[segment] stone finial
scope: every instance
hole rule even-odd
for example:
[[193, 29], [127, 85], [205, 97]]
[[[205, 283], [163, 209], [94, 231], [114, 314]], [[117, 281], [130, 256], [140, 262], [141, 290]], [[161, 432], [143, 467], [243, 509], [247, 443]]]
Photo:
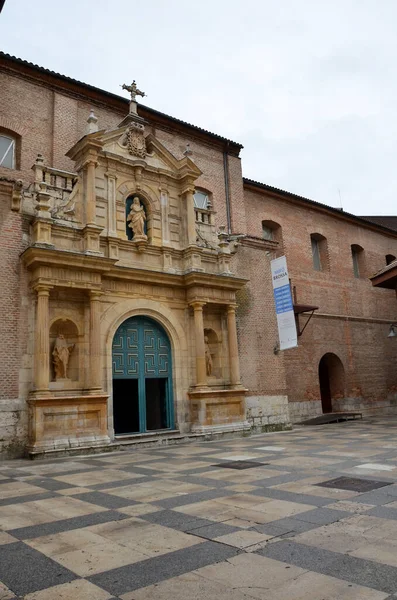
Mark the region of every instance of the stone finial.
[[87, 134], [89, 134], [94, 133], [98, 131], [98, 119], [94, 113], [94, 109], [91, 109], [90, 114], [87, 120], [88, 127], [87, 128]]

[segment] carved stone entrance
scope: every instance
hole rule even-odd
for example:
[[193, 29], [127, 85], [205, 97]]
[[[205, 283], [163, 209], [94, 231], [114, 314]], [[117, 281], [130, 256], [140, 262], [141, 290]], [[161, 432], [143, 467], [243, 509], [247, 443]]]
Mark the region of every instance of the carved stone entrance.
[[160, 324], [149, 318], [138, 316], [125, 320], [117, 330], [113, 340], [112, 353], [113, 405], [115, 435], [142, 433], [157, 430], [173, 429], [174, 425], [171, 346], [168, 336]]

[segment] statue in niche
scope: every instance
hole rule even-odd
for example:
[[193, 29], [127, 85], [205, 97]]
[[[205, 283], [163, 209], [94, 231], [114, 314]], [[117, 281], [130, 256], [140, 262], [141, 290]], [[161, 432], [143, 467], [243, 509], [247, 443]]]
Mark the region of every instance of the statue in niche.
[[211, 376], [212, 375], [212, 371], [213, 363], [207, 336], [204, 337], [205, 345], [205, 354], [206, 368], [206, 372], [207, 376]]
[[67, 371], [70, 355], [74, 348], [75, 344], [68, 345], [66, 340], [63, 334], [59, 334], [55, 342], [54, 348], [52, 353], [55, 376], [55, 381], [62, 379], [67, 379]]
[[133, 240], [141, 239], [142, 240], [147, 240], [147, 236], [144, 232], [144, 228], [146, 219], [145, 208], [142, 206], [138, 197], [134, 197], [132, 202], [130, 211], [127, 217], [128, 227], [130, 227], [133, 233]]

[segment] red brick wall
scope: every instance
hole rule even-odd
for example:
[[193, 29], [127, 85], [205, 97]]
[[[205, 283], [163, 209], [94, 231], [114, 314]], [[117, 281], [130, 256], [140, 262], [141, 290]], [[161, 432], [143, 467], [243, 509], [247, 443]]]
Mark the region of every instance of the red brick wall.
[[25, 288], [26, 280], [19, 257], [24, 248], [23, 232], [26, 231], [27, 224], [21, 214], [10, 210], [11, 201], [12, 185], [4, 182], [0, 181], [0, 279], [1, 283], [0, 292], [0, 408], [0, 453], [3, 449], [10, 455], [19, 455], [23, 448], [27, 433], [27, 423], [26, 404], [21, 401], [19, 395], [19, 380], [23, 353], [27, 351], [24, 347], [27, 337], [25, 333], [26, 326], [25, 310], [21, 305], [21, 286]]
[[[377, 232], [309, 207], [300, 206], [269, 194], [246, 189], [245, 196], [248, 232], [258, 237], [262, 236], [261, 220], [273, 220], [282, 226], [283, 247], [278, 254], [285, 252], [292, 284], [296, 287], [298, 303], [318, 306], [320, 315], [333, 315], [337, 318], [314, 317], [299, 339], [299, 347], [285, 352], [288, 394], [290, 402], [320, 400], [318, 369], [320, 359], [327, 352], [335, 353], [344, 365], [346, 377], [346, 398], [356, 398], [357, 403], [379, 402], [393, 396], [397, 387], [397, 344], [393, 344], [394, 339], [387, 339], [388, 324], [397, 320], [397, 305], [394, 291], [373, 288], [368, 277], [384, 266], [386, 253], [397, 254], [397, 238]], [[310, 237], [311, 233], [319, 233], [327, 238], [329, 270], [316, 271], [313, 267]], [[366, 268], [360, 279], [354, 278], [350, 244], [358, 244], [364, 248]]]

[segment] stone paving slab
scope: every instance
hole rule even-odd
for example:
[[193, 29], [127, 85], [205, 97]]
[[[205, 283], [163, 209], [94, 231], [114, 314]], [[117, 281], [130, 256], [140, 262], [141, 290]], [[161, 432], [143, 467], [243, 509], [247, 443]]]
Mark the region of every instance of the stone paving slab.
[[[93, 457], [77, 457], [35, 462], [20, 460], [0, 463], [0, 600], [196, 600], [203, 597], [220, 600], [299, 600], [397, 600], [397, 418], [389, 417], [297, 429], [293, 431], [176, 446], [125, 451]], [[332, 480], [342, 477], [364, 479], [363, 489], [369, 489], [377, 480], [390, 484], [368, 492], [332, 488]], [[249, 470], [226, 468], [229, 461], [251, 461]]]

